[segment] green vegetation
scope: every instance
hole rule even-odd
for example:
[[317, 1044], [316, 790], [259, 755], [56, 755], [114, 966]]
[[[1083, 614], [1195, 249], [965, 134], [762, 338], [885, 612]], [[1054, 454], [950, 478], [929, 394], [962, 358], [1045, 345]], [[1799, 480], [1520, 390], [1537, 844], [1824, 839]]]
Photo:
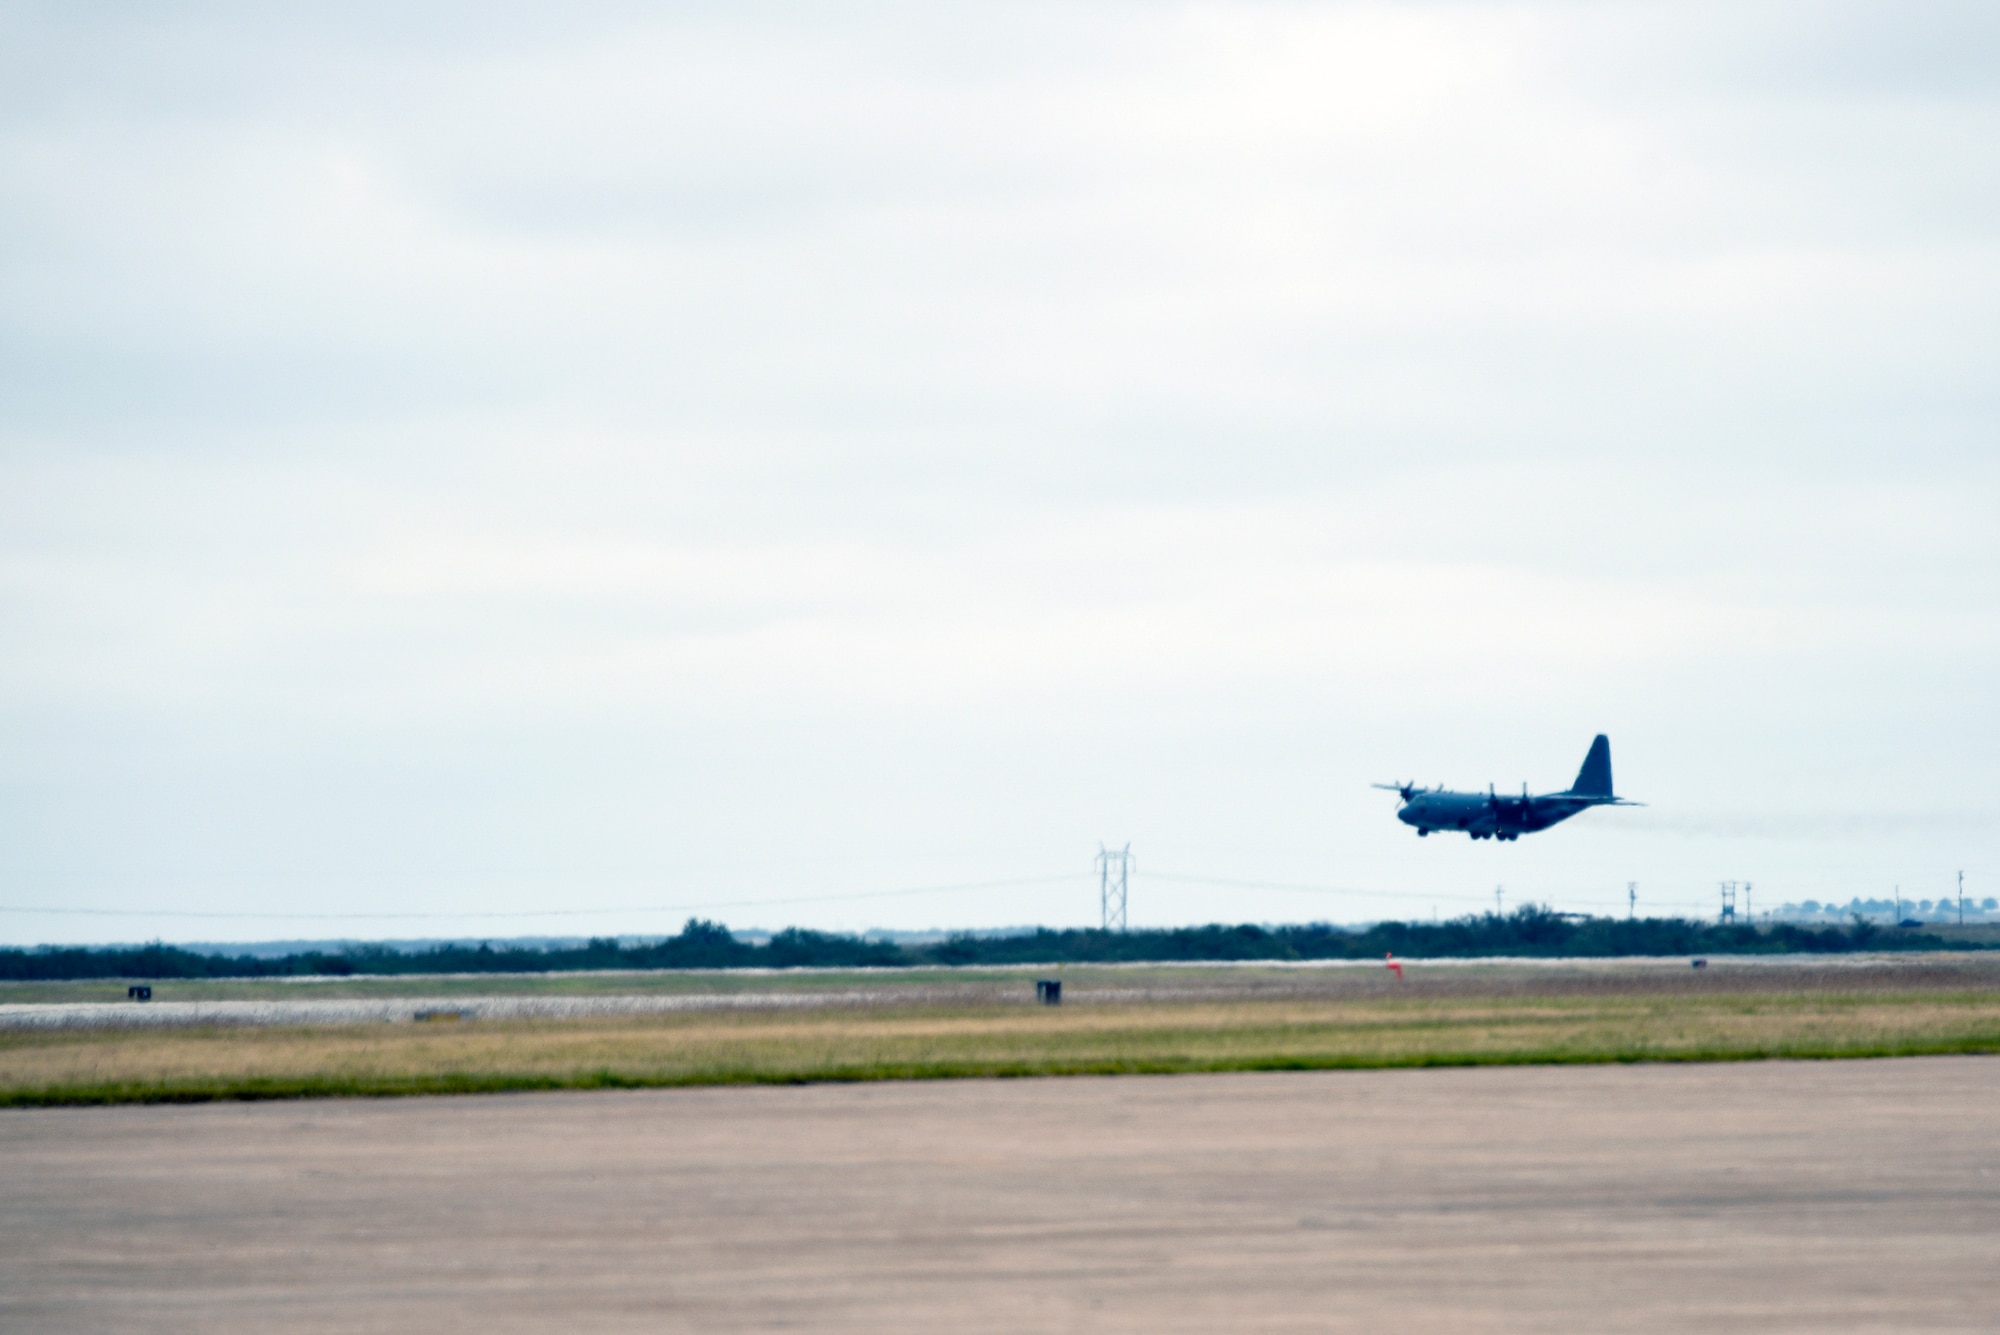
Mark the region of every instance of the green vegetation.
[[616, 939], [594, 939], [578, 949], [550, 949], [441, 946], [430, 950], [405, 952], [382, 946], [365, 946], [340, 955], [311, 952], [274, 958], [198, 954], [162, 944], [126, 949], [54, 948], [0, 950], [0, 979], [21, 981], [93, 978], [212, 978], [584, 971], [603, 970], [834, 967], [900, 967], [913, 961], [893, 944], [791, 928], [772, 937], [766, 945], [739, 942], [721, 925], [692, 918], [677, 937], [652, 945], [622, 947]]
[[1856, 923], [1850, 927], [1714, 925], [1679, 919], [1578, 918], [1530, 905], [1505, 915], [1490, 913], [1439, 923], [1385, 922], [1356, 933], [1326, 924], [1273, 927], [1220, 925], [1117, 933], [1091, 929], [1048, 930], [1007, 937], [956, 936], [938, 943], [909, 946], [793, 928], [757, 945], [740, 941], [720, 924], [692, 918], [677, 937], [635, 946], [601, 938], [568, 950], [447, 946], [412, 953], [370, 946], [334, 956], [313, 952], [272, 959], [199, 954], [160, 944], [130, 949], [54, 948], [0, 950], [0, 980], [33, 981], [99, 978], [175, 979], [471, 973], [528, 973], [648, 969], [912, 968], [925, 966], [1045, 963], [1359, 959], [1394, 954], [1423, 958], [1500, 956], [1583, 957], [1745, 953], [1900, 951], [1981, 948], [1991, 943]]

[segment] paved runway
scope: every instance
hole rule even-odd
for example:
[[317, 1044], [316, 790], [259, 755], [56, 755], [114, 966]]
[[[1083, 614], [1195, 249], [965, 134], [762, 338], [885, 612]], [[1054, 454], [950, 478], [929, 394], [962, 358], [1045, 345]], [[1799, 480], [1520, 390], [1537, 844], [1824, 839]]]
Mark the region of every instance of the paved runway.
[[826, 992], [719, 993], [628, 995], [611, 994], [502, 996], [413, 995], [378, 998], [217, 999], [194, 1001], [0, 1004], [0, 1029], [47, 1030], [339, 1025], [410, 1022], [439, 1011], [466, 1020], [560, 1020], [607, 1016], [634, 1016], [693, 1011], [803, 1009], [959, 1000], [956, 993], [942, 989], [907, 988]]
[[959, 1082], [0, 1112], [0, 1328], [9, 1331], [1265, 1331], [1992, 1331], [2000, 1319], [2000, 1058], [1937, 1058], [1871, 1062], [1323, 1073]]

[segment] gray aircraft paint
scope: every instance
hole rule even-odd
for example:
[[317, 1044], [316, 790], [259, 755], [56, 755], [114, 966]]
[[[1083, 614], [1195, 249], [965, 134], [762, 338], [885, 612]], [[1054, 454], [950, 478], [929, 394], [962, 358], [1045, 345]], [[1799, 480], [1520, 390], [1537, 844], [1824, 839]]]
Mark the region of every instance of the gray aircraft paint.
[[1565, 791], [1531, 796], [1524, 785], [1521, 795], [1501, 797], [1491, 786], [1486, 794], [1422, 788], [1412, 784], [1379, 784], [1374, 786], [1399, 793], [1401, 801], [1396, 818], [1414, 827], [1420, 837], [1435, 831], [1464, 831], [1474, 840], [1492, 838], [1509, 841], [1550, 827], [1592, 807], [1608, 805], [1643, 805], [1614, 796], [1608, 736], [1596, 735], [1573, 784]]

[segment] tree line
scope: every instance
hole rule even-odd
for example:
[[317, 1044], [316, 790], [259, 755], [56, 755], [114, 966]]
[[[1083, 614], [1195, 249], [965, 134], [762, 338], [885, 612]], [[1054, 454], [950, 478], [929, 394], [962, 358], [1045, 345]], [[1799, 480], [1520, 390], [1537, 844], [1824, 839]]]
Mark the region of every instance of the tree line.
[[672, 939], [626, 945], [613, 938], [594, 938], [575, 948], [446, 944], [416, 951], [364, 945], [334, 953], [307, 951], [273, 958], [198, 953], [159, 943], [136, 947], [0, 949], [0, 979], [17, 981], [110, 978], [185, 979], [455, 973], [530, 973], [632, 969], [839, 968], [1130, 962], [1356, 959], [1393, 954], [1414, 957], [1552, 956], [1591, 957], [1977, 948], [1913, 930], [1886, 931], [1861, 920], [1845, 926], [1713, 924], [1678, 918], [1616, 919], [1562, 914], [1530, 904], [1505, 914], [1486, 912], [1443, 922], [1382, 922], [1359, 931], [1323, 923], [1291, 926], [1222, 925], [1112, 932], [1096, 929], [1045, 929], [1004, 937], [956, 935], [937, 942], [904, 944], [790, 927], [759, 944], [740, 940], [721, 924], [694, 917]]

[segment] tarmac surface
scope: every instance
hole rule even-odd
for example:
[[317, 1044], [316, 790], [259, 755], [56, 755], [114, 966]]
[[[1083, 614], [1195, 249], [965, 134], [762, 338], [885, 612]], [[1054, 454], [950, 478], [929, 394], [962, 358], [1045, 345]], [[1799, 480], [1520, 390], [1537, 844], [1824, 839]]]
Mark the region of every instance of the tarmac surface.
[[[630, 1016], [692, 1011], [794, 1009], [920, 1002], [934, 998], [923, 989], [865, 991], [664, 995], [428, 996], [421, 994], [378, 998], [217, 1000], [148, 1002], [0, 1004], [0, 1030], [195, 1028], [226, 1026], [298, 1026], [412, 1022], [441, 1015], [463, 1020], [558, 1020], [605, 1016]], [[937, 988], [935, 1000], [955, 1000], [953, 994]]]
[[0, 1111], [0, 1329], [11, 1331], [1267, 1331], [1993, 1331], [2000, 1303], [2000, 1059], [1973, 1057], [1840, 1062], [1336, 1072], [724, 1088], [420, 1099]]
[[[1033, 969], [1064, 978], [1066, 1005], [1108, 1005], [1178, 1001], [1279, 1000], [1354, 1001], [1390, 995], [1508, 997], [1802, 992], [1845, 993], [1996, 989], [2000, 984], [2000, 952], [1719, 955], [1690, 970], [1688, 957], [1399, 959], [1407, 972], [1393, 978], [1379, 960], [1204, 962], [916, 970], [628, 971], [580, 976], [631, 990], [569, 990], [580, 975], [439, 975], [159, 981], [156, 1000], [18, 1000], [24, 989], [102, 986], [102, 982], [0, 984], [0, 1032], [390, 1024], [434, 1018], [487, 1021], [560, 1020], [689, 1012], [1028, 1004], [1034, 1000]], [[187, 998], [188, 989], [223, 994]], [[838, 977], [846, 986], [811, 986]]]

